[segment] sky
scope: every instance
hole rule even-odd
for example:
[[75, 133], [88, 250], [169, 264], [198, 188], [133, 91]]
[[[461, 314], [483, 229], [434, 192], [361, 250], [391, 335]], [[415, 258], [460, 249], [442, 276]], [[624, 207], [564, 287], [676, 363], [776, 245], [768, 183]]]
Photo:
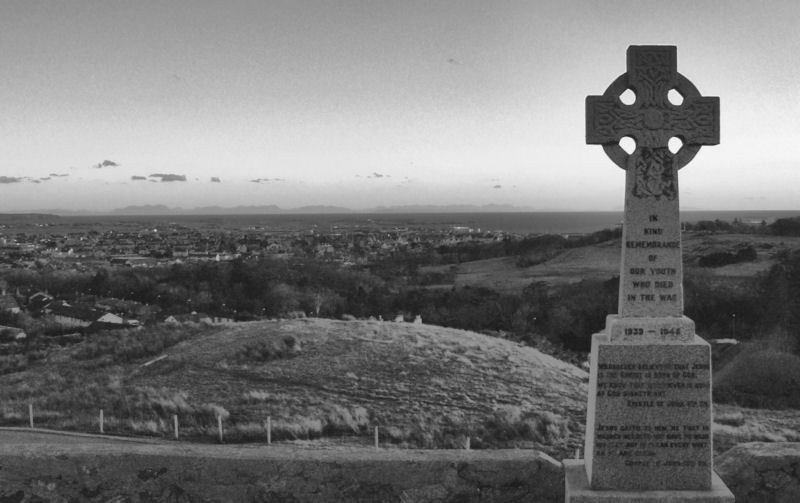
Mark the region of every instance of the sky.
[[721, 144], [704, 148], [680, 173], [682, 209], [799, 209], [800, 196], [800, 1], [688, 1], [604, 0], [502, 1], [331, 0], [245, 1], [65, 1], [0, 1], [0, 212], [51, 209], [104, 211], [131, 205], [163, 204], [172, 207], [275, 205], [286, 208], [325, 204], [358, 209], [395, 205], [506, 204], [537, 210], [616, 211], [623, 207], [624, 172], [607, 159], [600, 146], [585, 144], [585, 95], [598, 95], [625, 70], [625, 51], [629, 45], [677, 45], [678, 70], [705, 95], [721, 97]]

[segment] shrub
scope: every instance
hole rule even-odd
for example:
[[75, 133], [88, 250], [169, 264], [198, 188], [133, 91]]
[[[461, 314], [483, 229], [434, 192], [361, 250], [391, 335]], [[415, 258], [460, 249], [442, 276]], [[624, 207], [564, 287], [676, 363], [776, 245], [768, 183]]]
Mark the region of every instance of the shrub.
[[335, 404], [331, 404], [326, 408], [324, 419], [323, 432], [329, 435], [341, 433], [353, 433], [357, 434], [369, 427], [369, 413], [362, 407], [356, 407], [351, 410], [345, 407]]
[[13, 354], [9, 355], [0, 356], [0, 375], [9, 373], [20, 372], [28, 368], [29, 358], [25, 355], [19, 354]]
[[518, 440], [525, 440], [547, 445], [556, 445], [565, 443], [569, 435], [568, 420], [558, 415], [548, 411], [538, 412], [524, 412], [517, 406], [506, 406], [497, 409], [492, 417], [485, 422], [479, 444], [492, 444]]
[[283, 420], [279, 419], [272, 422], [272, 431], [273, 439], [308, 439], [319, 438], [322, 433], [323, 425], [321, 420], [303, 416], [296, 416]]
[[269, 399], [271, 395], [269, 392], [262, 390], [251, 390], [243, 393], [244, 400], [248, 403], [256, 403], [265, 402]]
[[745, 424], [745, 419], [743, 413], [740, 411], [735, 411], [722, 414], [714, 414], [714, 422], [720, 424], [730, 426], [741, 426]]
[[245, 344], [237, 354], [237, 360], [244, 362], [264, 362], [281, 359], [295, 357], [300, 351], [300, 343], [292, 336], [286, 336], [281, 341], [271, 340], [263, 340], [252, 343]]
[[717, 402], [732, 403], [747, 407], [784, 409], [785, 408], [800, 408], [800, 357], [786, 352], [768, 348], [766, 349], [744, 350], [714, 376], [714, 397]]
[[755, 261], [757, 258], [757, 252], [751, 245], [738, 250], [736, 253], [726, 252], [716, 252], [703, 256], [699, 259], [698, 264], [701, 267], [719, 267], [732, 264], [751, 261]]
[[769, 226], [774, 235], [787, 236], [800, 236], [800, 217], [793, 217], [791, 218], [787, 218], [777, 219], [774, 223]]

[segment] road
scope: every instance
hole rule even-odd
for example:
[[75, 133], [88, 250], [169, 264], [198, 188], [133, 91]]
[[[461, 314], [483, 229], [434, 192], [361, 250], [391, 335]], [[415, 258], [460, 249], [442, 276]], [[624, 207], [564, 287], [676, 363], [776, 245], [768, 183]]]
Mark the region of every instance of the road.
[[31, 430], [23, 428], [0, 428], [0, 445], [17, 444], [48, 444], [67, 445], [76, 444], [80, 445], [93, 444], [118, 444], [141, 443], [158, 443], [158, 441], [149, 439], [129, 438], [59, 432], [46, 430]]

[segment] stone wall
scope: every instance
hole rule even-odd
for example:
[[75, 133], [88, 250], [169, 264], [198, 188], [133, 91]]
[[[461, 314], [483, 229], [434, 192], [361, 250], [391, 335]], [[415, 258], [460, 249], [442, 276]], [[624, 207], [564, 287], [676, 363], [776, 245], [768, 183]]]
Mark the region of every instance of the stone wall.
[[753, 502], [758, 503], [800, 503], [800, 443], [774, 443], [755, 442], [738, 445], [717, 457], [715, 469], [735, 495], [737, 503]]
[[420, 451], [395, 449], [341, 448], [323, 449], [281, 445], [255, 447], [241, 446], [194, 445], [179, 443], [129, 443], [120, 448], [119, 443], [77, 442], [71, 445], [35, 444], [1, 444], [0, 449], [0, 503], [91, 501], [138, 502], [340, 502], [562, 502], [564, 497], [561, 465], [551, 458], [532, 450], [468, 451], [462, 450]]
[[[337, 502], [526, 502], [561, 503], [564, 499], [564, 482], [561, 464], [546, 455], [530, 450], [505, 450], [483, 451], [447, 450], [430, 451], [336, 447], [323, 448], [292, 445], [250, 446], [201, 445], [172, 442], [118, 441], [92, 437], [23, 436], [15, 440], [3, 436], [0, 446], [0, 503], [96, 501], [131, 502]], [[716, 459], [716, 470], [735, 495], [737, 503], [795, 503], [800, 501], [800, 443], [750, 443], [737, 446]]]

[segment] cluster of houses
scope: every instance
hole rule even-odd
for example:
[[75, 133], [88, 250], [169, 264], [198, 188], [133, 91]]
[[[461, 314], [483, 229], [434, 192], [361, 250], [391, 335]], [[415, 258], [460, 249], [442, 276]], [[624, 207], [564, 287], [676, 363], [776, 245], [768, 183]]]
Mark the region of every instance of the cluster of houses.
[[[18, 293], [13, 295], [4, 290], [0, 294], [0, 313], [7, 315], [17, 315], [24, 312], [44, 319], [51, 324], [65, 330], [97, 330], [107, 328], [115, 328], [134, 327], [140, 325], [137, 319], [125, 318], [113, 312], [99, 308], [99, 306], [73, 305], [63, 300], [59, 300], [45, 292], [38, 291], [28, 296], [22, 296]], [[0, 334], [0, 339], [7, 339], [12, 338], [16, 340], [24, 339], [26, 335], [24, 330], [16, 327], [0, 326], [0, 333], [5, 329], [5, 334]], [[21, 307], [19, 299], [23, 300], [26, 308]]]
[[[8, 293], [4, 287], [0, 293], [0, 315], [6, 320], [13, 319], [15, 315], [26, 314], [43, 320], [58, 331], [72, 331], [91, 332], [99, 330], [137, 327], [141, 325], [140, 320], [129, 315], [134, 312], [143, 310], [158, 311], [155, 307], [113, 298], [97, 299], [87, 297], [71, 302], [55, 298], [46, 292], [37, 291], [29, 295], [23, 295], [18, 291], [13, 294]], [[155, 320], [174, 325], [186, 323], [225, 324], [234, 322], [231, 318], [211, 316], [202, 313], [193, 312], [185, 314], [155, 314]], [[23, 340], [28, 336], [22, 328], [0, 324], [0, 341]]]
[[[115, 223], [112, 229], [99, 227], [97, 223], [48, 224], [37, 220], [25, 226], [9, 227], [0, 223], [0, 285], [3, 273], [12, 269], [63, 270], [93, 273], [104, 268], [151, 267], [191, 261], [226, 261], [241, 257], [311, 258], [338, 263], [344, 267], [368, 264], [399, 252], [424, 254], [439, 246], [468, 241], [490, 241], [504, 238], [502, 233], [483, 232], [465, 227], [435, 228], [382, 227], [370, 223], [322, 230], [316, 227], [272, 229], [251, 227], [235, 230], [216, 227], [193, 228], [188, 225], [163, 222], [151, 225], [132, 221]], [[88, 331], [139, 326], [148, 322], [226, 324], [233, 320], [194, 312], [187, 314], [161, 313], [157, 306], [137, 305], [131, 301], [75, 295], [75, 299], [57, 299], [42, 290], [11, 294], [3, 290], [0, 300], [0, 340], [25, 339], [24, 331], [12, 326], [13, 315], [21, 313], [42, 320], [55, 331]]]
[[224, 261], [242, 257], [264, 256], [314, 258], [350, 265], [364, 264], [389, 256], [401, 250], [410, 253], [425, 253], [435, 247], [467, 241], [484, 241], [501, 240], [506, 236], [501, 232], [486, 232], [461, 226], [439, 229], [398, 227], [390, 229], [379, 229], [368, 226], [341, 228], [335, 226], [328, 230], [313, 229], [275, 229], [249, 228], [240, 230], [196, 229], [177, 223], [162, 224], [161, 229], [139, 223], [128, 222], [112, 230], [98, 231], [88, 224], [85, 228], [74, 228], [67, 232], [37, 226], [34, 232], [4, 233], [0, 225], [0, 269], [24, 268], [72, 269], [86, 271], [102, 266], [145, 267], [190, 261]]

